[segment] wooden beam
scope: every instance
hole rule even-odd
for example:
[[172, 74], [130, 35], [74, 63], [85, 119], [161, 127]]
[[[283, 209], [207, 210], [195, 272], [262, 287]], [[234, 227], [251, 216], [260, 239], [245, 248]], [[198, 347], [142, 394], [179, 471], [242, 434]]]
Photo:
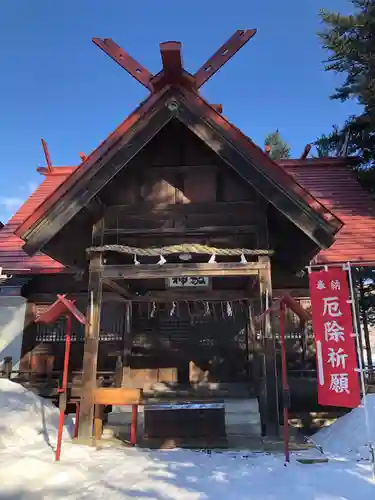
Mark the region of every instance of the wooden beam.
[[164, 203], [155, 206], [155, 202], [143, 202], [123, 205], [119, 204], [113, 205], [106, 207], [106, 217], [121, 215], [122, 216], [153, 216], [157, 217], [164, 216], [170, 216], [175, 214], [188, 215], [204, 215], [236, 214], [240, 212], [257, 212], [258, 200], [252, 200], [248, 201], [218, 202], [187, 203], [175, 204]]
[[173, 277], [188, 276], [226, 277], [233, 276], [240, 276], [257, 275], [260, 269], [264, 269], [266, 264], [255, 262], [245, 264], [237, 263], [220, 263], [172, 264], [167, 264], [161, 265], [155, 264], [123, 265], [112, 265], [102, 266], [101, 270], [103, 278], [120, 279], [153, 279]]
[[112, 291], [116, 293], [122, 297], [129, 300], [133, 299], [136, 297], [127, 289], [122, 287], [115, 282], [113, 281], [109, 278], [105, 278], [101, 281], [103, 281], [103, 285], [104, 285]]
[[190, 290], [181, 290], [174, 288], [163, 291], [151, 291], [142, 296], [139, 296], [133, 301], [138, 302], [157, 302], [161, 303], [177, 301], [237, 301], [246, 300], [249, 298], [249, 294], [245, 291], [227, 289], [229, 290], [207, 290], [203, 291], [194, 289]]
[[96, 45], [124, 69], [134, 78], [148, 89], [152, 91], [152, 86], [149, 81], [153, 78], [153, 74], [151, 73], [139, 63], [123, 49], [119, 46], [110, 38], [103, 39], [97, 38], [93, 38], [92, 41]]
[[248, 29], [246, 30], [237, 30], [232, 37], [219, 48], [211, 58], [207, 60], [205, 64], [195, 73], [196, 87], [199, 88], [205, 83], [226, 63], [233, 57], [236, 52], [242, 48], [256, 33], [256, 29]]
[[179, 81], [182, 75], [183, 70], [183, 66], [181, 52], [181, 42], [169, 41], [160, 44], [160, 51], [162, 60], [164, 76], [168, 83], [177, 82]]
[[47, 167], [47, 171], [52, 173], [53, 167], [49, 151], [46, 141], [42, 138], [41, 141], [44, 153], [46, 159]]
[[203, 236], [207, 234], [242, 234], [255, 233], [257, 229], [257, 225], [246, 225], [238, 226], [234, 225], [230, 226], [222, 226], [218, 225], [216, 226], [205, 226], [194, 228], [188, 228], [184, 227], [178, 228], [160, 228], [146, 229], [141, 227], [133, 229], [124, 229], [120, 228], [116, 229], [105, 229], [104, 234], [108, 235], [113, 234], [145, 236], [159, 236], [182, 235]]
[[140, 389], [122, 388], [97, 388], [94, 392], [94, 400], [95, 404], [102, 405], [119, 405], [140, 404], [142, 401], [142, 392]]
[[[267, 436], [279, 436], [279, 407], [278, 380], [276, 360], [276, 355], [275, 336], [272, 329], [271, 315], [267, 314], [262, 317], [263, 351], [264, 355], [263, 364], [263, 374], [260, 395], [262, 411], [261, 415], [263, 427]], [[271, 262], [269, 256], [258, 256], [259, 264], [266, 266], [259, 272], [260, 300], [260, 310], [261, 314], [272, 305]]]
[[[34, 293], [27, 297], [29, 301], [36, 304], [47, 303], [45, 304], [52, 303], [56, 300], [56, 293]], [[102, 303], [115, 301], [122, 302], [129, 300], [130, 299], [119, 295], [117, 292], [107, 292], [103, 290]], [[68, 293], [68, 295], [72, 300], [87, 299], [87, 291], [85, 292], [76, 292]]]
[[96, 388], [96, 382], [97, 362], [99, 346], [100, 324], [102, 296], [102, 282], [100, 269], [102, 260], [101, 254], [95, 254], [90, 262], [89, 277], [89, 292], [85, 332], [82, 379], [82, 385], [79, 424], [79, 438], [83, 440], [91, 440], [93, 431], [94, 405], [94, 392]]
[[[123, 348], [122, 359], [122, 363], [123, 367], [130, 366], [130, 358], [132, 345], [133, 341], [132, 336], [132, 302], [128, 301], [126, 304], [126, 317]], [[121, 379], [122, 381], [122, 374]]]
[[289, 295], [293, 297], [303, 299], [301, 298], [308, 299], [310, 298], [310, 292], [308, 288], [279, 288], [273, 290], [273, 296], [277, 298], [280, 298], [286, 295]]

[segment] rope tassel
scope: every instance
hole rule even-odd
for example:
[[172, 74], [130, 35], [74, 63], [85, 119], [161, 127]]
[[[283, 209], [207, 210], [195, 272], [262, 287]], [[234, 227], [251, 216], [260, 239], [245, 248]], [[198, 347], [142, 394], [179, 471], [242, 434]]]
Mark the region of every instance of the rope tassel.
[[156, 313], [156, 304], [154, 301], [152, 304], [152, 309], [150, 315], [151, 318], [155, 317]]
[[175, 315], [176, 313], [176, 309], [177, 305], [176, 302], [172, 302], [172, 307], [170, 311], [170, 315], [171, 317]]
[[164, 259], [163, 255], [160, 255], [160, 258], [157, 264], [159, 265], [163, 265], [167, 262], [165, 258]]
[[210, 316], [211, 313], [209, 304], [210, 303], [206, 302], [204, 304], [204, 316]]
[[210, 264], [216, 263], [216, 255], [214, 254], [213, 253], [208, 262]]
[[230, 302], [227, 302], [226, 305], [227, 316], [230, 317], [234, 316], [233, 315], [233, 310], [231, 305]]

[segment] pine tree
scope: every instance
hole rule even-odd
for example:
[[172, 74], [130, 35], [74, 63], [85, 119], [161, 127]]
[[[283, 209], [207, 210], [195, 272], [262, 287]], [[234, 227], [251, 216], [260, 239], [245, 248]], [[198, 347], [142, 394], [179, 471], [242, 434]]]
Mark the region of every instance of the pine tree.
[[[344, 76], [344, 81], [335, 91], [331, 98], [346, 101], [350, 99], [357, 101], [360, 106], [357, 116], [350, 116], [342, 128], [336, 127], [327, 135], [322, 135], [315, 143], [318, 154], [329, 155], [337, 153], [340, 144], [343, 144], [345, 135], [349, 137], [348, 148], [348, 154], [358, 154], [362, 159], [362, 166], [357, 170], [359, 180], [375, 193], [375, 0], [352, 0], [354, 11], [352, 15], [343, 15], [324, 10], [320, 12], [320, 16], [325, 28], [319, 35], [325, 49], [330, 52], [324, 69]], [[359, 277], [359, 301], [364, 329], [365, 345], [367, 353], [367, 361], [371, 366], [371, 354], [369, 334], [369, 324], [375, 324], [375, 297], [374, 293], [375, 283], [372, 272], [362, 268]]]
[[349, 132], [350, 138], [348, 146], [348, 153], [355, 153], [361, 156], [364, 164], [371, 167], [375, 167], [375, 0], [351, 0], [355, 10], [352, 15], [344, 15], [322, 10], [320, 16], [325, 28], [319, 35], [325, 49], [329, 51], [329, 56], [326, 62], [325, 70], [344, 75], [344, 80], [342, 85], [335, 89], [332, 99], [338, 99], [343, 102], [349, 99], [355, 99], [362, 108], [356, 116], [351, 116], [341, 129], [337, 129], [336, 133], [320, 137], [316, 142], [316, 147], [328, 148], [329, 153], [334, 152], [338, 142], [343, 142], [345, 135]]
[[331, 132], [327, 135], [323, 133], [314, 143], [316, 150], [316, 156], [320, 158], [325, 157], [334, 156], [339, 148], [341, 144], [342, 138], [342, 133], [338, 126], [334, 125]]
[[267, 135], [265, 139], [265, 146], [268, 147], [269, 155], [273, 160], [277, 160], [286, 159], [290, 158], [290, 146], [285, 142], [283, 140], [280, 135], [278, 128], [276, 131]]

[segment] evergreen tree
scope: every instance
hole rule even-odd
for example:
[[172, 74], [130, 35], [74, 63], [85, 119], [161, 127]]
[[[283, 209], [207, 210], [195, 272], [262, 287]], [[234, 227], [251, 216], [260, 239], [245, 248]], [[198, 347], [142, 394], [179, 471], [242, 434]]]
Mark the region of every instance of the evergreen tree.
[[269, 151], [269, 155], [273, 160], [277, 160], [286, 159], [290, 158], [290, 146], [284, 142], [280, 135], [278, 128], [276, 131], [267, 135], [265, 139], [265, 145]]
[[361, 107], [357, 116], [351, 116], [341, 129], [336, 128], [332, 134], [322, 136], [315, 142], [319, 155], [319, 149], [330, 154], [334, 153], [339, 143], [343, 144], [347, 134], [349, 134], [348, 153], [354, 153], [360, 155], [364, 164], [368, 167], [375, 167], [375, 0], [352, 0], [354, 11], [352, 15], [344, 15], [322, 10], [320, 16], [325, 28], [319, 35], [325, 49], [329, 50], [329, 56], [326, 62], [325, 69], [343, 75], [344, 79], [342, 85], [335, 89], [332, 99], [338, 99], [343, 102], [349, 99], [355, 99]]
[[[334, 126], [332, 131], [327, 135], [323, 134], [315, 143], [318, 155], [325, 156], [336, 155], [347, 137], [348, 141], [346, 154], [356, 154], [361, 157], [362, 163], [357, 171], [359, 178], [363, 184], [375, 193], [375, 0], [351, 0], [354, 8], [352, 15], [344, 15], [322, 10], [320, 16], [324, 26], [323, 30], [319, 35], [325, 49], [330, 52], [324, 69], [344, 76], [343, 84], [336, 88], [331, 98], [346, 101], [353, 98], [360, 106], [357, 115], [349, 117], [346, 122], [341, 128]], [[358, 275], [359, 304], [362, 318], [367, 356], [367, 362], [371, 366], [371, 355], [369, 329], [375, 322], [375, 286], [374, 275], [371, 269], [361, 268]], [[369, 374], [373, 376], [372, 369]]]
[[325, 157], [334, 156], [337, 152], [342, 140], [342, 134], [338, 127], [334, 125], [331, 132], [327, 135], [323, 133], [314, 143], [316, 150], [316, 156], [320, 158]]

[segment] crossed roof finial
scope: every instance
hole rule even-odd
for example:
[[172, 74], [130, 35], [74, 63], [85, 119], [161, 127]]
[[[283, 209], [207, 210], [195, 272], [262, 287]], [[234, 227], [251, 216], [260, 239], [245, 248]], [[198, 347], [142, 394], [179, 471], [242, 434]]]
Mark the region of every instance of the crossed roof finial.
[[256, 33], [256, 29], [248, 30], [237, 30], [228, 41], [221, 46], [202, 66], [194, 75], [186, 71], [183, 67], [180, 42], [172, 41], [161, 43], [160, 48], [163, 68], [158, 74], [154, 75], [141, 65], [131, 56], [111, 39], [93, 38], [93, 42], [138, 81], [153, 93], [157, 91], [161, 88], [169, 84], [181, 84], [197, 90], [201, 87], [249, 41]]

